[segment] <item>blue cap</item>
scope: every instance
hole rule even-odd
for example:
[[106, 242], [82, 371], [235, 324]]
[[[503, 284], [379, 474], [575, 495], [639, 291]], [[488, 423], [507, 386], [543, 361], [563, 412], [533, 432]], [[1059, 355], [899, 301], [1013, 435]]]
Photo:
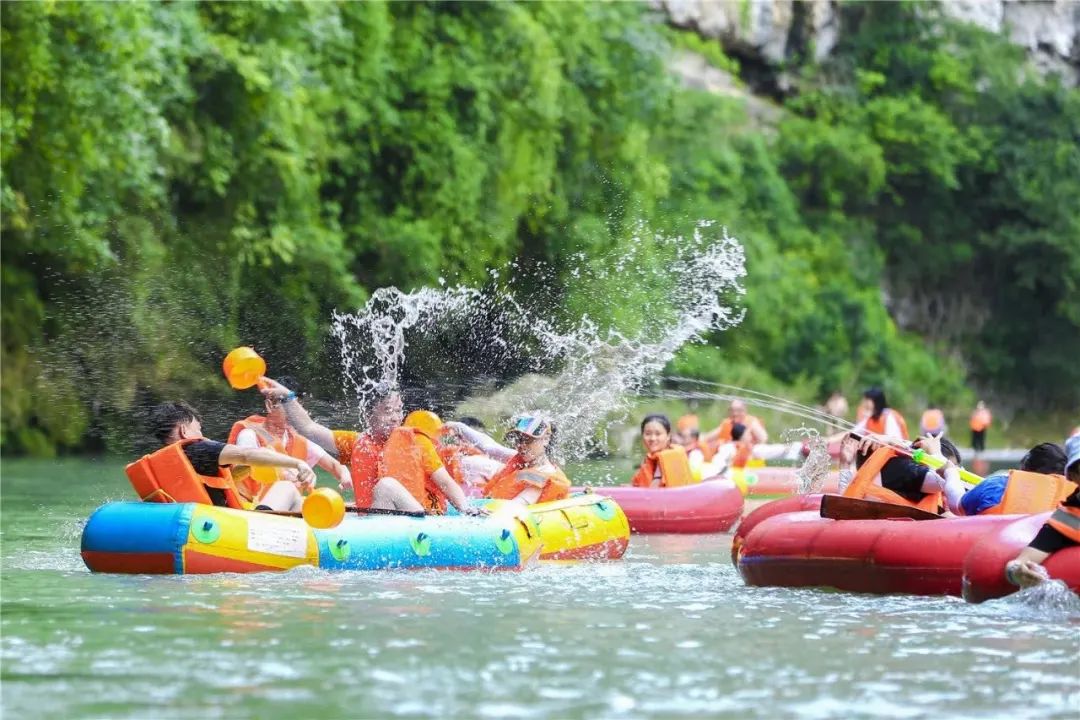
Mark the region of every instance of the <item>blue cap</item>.
[[1065, 450], [1067, 455], [1066, 468], [1066, 473], [1072, 465], [1080, 460], [1080, 435], [1075, 435], [1068, 439], [1065, 444]]

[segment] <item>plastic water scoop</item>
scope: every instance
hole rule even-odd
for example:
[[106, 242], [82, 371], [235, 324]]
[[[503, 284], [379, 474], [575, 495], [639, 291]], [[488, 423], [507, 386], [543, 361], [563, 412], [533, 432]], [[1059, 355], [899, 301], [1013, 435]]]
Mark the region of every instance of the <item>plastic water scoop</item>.
[[324, 487], [315, 489], [305, 498], [302, 508], [302, 515], [307, 524], [316, 529], [327, 529], [335, 527], [340, 524], [345, 515], [346, 509], [345, 503], [341, 495], [332, 489]]
[[223, 372], [231, 387], [238, 390], [248, 389], [257, 385], [261, 385], [267, 370], [265, 362], [252, 347], [243, 346], [234, 349], [227, 354], [223, 362]]

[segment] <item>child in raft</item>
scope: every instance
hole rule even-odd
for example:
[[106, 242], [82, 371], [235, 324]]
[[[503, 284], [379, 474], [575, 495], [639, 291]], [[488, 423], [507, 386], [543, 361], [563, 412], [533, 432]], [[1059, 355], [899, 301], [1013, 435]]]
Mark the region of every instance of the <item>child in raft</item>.
[[564, 499], [569, 495], [570, 483], [562, 471], [549, 456], [549, 448], [555, 436], [555, 424], [539, 414], [525, 414], [513, 418], [505, 439], [513, 448], [501, 445], [488, 435], [461, 422], [447, 422], [447, 427], [492, 459], [505, 463], [485, 484], [483, 494], [485, 498], [505, 500], [527, 505]]
[[[664, 414], [649, 414], [641, 422], [641, 437], [646, 455], [632, 480], [633, 487], [662, 487], [692, 483], [690, 467], [685, 449], [672, 443], [671, 422]], [[664, 459], [660, 455], [670, 450], [677, 451], [670, 469], [666, 469]], [[686, 474], [684, 478], [668, 477], [672, 473]]]

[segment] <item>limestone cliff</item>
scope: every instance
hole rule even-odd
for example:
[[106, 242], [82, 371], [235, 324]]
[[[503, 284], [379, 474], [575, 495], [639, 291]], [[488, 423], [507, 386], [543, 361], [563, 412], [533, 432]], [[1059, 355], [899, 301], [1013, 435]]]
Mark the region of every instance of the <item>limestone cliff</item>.
[[[843, 31], [843, 23], [837, 0], [650, 0], [652, 5], [663, 12], [671, 25], [696, 31], [703, 36], [720, 40], [727, 52], [752, 68], [755, 63], [774, 71], [796, 52], [809, 51], [817, 61], [831, 53]], [[1044, 72], [1057, 72], [1072, 86], [1080, 85], [1080, 0], [951, 0], [940, 5], [946, 15], [1004, 35], [1012, 42], [1026, 48], [1035, 66]], [[773, 73], [774, 89], [782, 93], [787, 89], [788, 79], [781, 73]]]

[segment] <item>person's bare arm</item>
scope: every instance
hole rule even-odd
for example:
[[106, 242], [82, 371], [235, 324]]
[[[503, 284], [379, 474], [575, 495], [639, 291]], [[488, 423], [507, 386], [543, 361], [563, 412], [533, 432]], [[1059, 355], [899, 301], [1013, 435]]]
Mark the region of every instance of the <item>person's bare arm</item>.
[[313, 420], [309, 414], [292, 392], [286, 387], [274, 380], [266, 378], [259, 391], [266, 397], [281, 401], [289, 423], [299, 434], [316, 443], [332, 456], [336, 457], [338, 452], [332, 431], [326, 427]]
[[349, 469], [328, 454], [324, 454], [318, 461], [317, 466], [325, 470], [335, 477], [339, 482], [340, 489], [344, 491], [353, 489], [353, 485]]
[[768, 435], [763, 425], [760, 421], [755, 421], [751, 426], [750, 431], [755, 443], [765, 443], [768, 439]]
[[482, 509], [470, 505], [461, 487], [450, 475], [445, 467], [441, 467], [432, 474], [431, 478], [447, 497], [450, 503], [463, 514], [474, 515], [487, 514]]
[[450, 421], [445, 424], [455, 433], [474, 446], [489, 457], [504, 463], [516, 454], [515, 450], [502, 445], [486, 434], [459, 422]]
[[240, 465], [276, 467], [296, 470], [298, 474], [298, 479], [301, 483], [314, 485], [316, 481], [315, 474], [306, 462], [275, 451], [268, 448], [243, 448], [236, 445], [226, 444], [221, 451], [219, 458], [219, 465]]
[[1028, 546], [1021, 551], [1016, 558], [1006, 563], [1005, 570], [1006, 579], [1011, 583], [1022, 588], [1031, 587], [1049, 579], [1048, 573], [1041, 564], [1050, 554]]

